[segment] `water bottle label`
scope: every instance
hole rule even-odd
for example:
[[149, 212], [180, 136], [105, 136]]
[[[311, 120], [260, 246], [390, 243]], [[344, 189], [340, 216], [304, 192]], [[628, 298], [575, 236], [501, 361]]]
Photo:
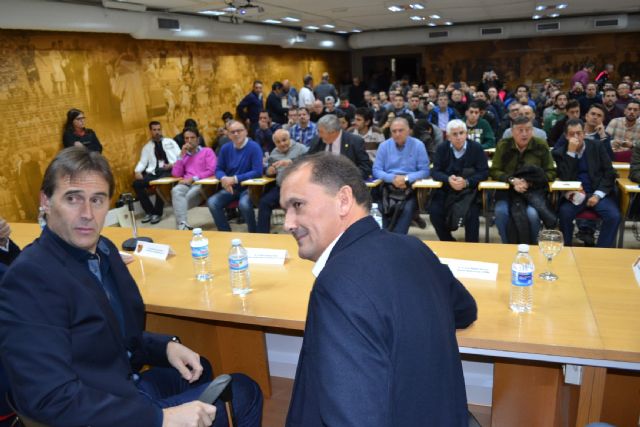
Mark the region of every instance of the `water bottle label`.
[[199, 258], [208, 257], [209, 253], [208, 248], [208, 244], [197, 246], [192, 245], [191, 248], [192, 257], [195, 258]]
[[533, 273], [529, 271], [527, 272], [518, 272], [512, 270], [512, 284], [516, 286], [531, 286], [533, 283]]
[[235, 271], [242, 271], [248, 269], [248, 257], [229, 257], [229, 266], [230, 270]]

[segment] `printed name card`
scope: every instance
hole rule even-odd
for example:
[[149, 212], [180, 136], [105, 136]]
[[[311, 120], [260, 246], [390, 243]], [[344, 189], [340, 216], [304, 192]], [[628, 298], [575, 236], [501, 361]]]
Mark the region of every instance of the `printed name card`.
[[554, 190], [578, 190], [582, 188], [582, 183], [579, 181], [554, 181], [551, 185], [551, 189]]
[[287, 250], [281, 249], [255, 248], [246, 248], [250, 264], [277, 265], [284, 265], [286, 259], [288, 255]]
[[171, 249], [169, 245], [163, 244], [153, 243], [142, 241], [137, 241], [135, 251], [134, 249], [134, 254], [139, 256], [163, 260], [166, 260], [169, 255], [174, 253]]
[[640, 286], [640, 258], [639, 256], [632, 266], [633, 271], [637, 282], [638, 286]]
[[496, 281], [498, 270], [498, 263], [490, 263], [457, 259], [445, 258], [440, 258], [441, 262], [449, 267], [455, 277], [459, 279], [462, 278], [475, 279], [491, 281]]

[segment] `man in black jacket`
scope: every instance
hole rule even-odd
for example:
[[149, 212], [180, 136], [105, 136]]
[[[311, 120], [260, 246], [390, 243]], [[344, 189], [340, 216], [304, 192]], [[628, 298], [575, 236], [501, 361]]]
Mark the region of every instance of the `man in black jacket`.
[[343, 155], [348, 158], [358, 167], [362, 174], [363, 179], [369, 179], [372, 169], [372, 163], [367, 153], [364, 148], [364, 141], [360, 136], [347, 132], [343, 132], [340, 126], [340, 123], [336, 115], [330, 114], [320, 118], [317, 124], [318, 136], [314, 137], [310, 144], [309, 154], [325, 151], [338, 155]]
[[467, 138], [467, 129], [465, 123], [457, 118], [448, 122], [446, 131], [448, 142], [438, 145], [431, 174], [434, 180], [443, 182], [443, 187], [435, 191], [430, 206], [430, 218], [440, 241], [456, 241], [450, 232], [462, 224], [465, 228], [465, 242], [479, 242], [479, 208], [476, 200], [478, 183], [488, 178], [488, 164], [486, 156], [480, 144]]
[[557, 166], [558, 177], [562, 180], [581, 181], [583, 190], [579, 192], [566, 192], [560, 203], [559, 213], [560, 227], [564, 237], [565, 246], [571, 246], [573, 234], [573, 221], [577, 214], [586, 209], [591, 209], [597, 213], [602, 220], [601, 230], [597, 243], [597, 247], [613, 247], [617, 230], [620, 222], [620, 214], [615, 198], [615, 180], [617, 176], [607, 152], [602, 144], [589, 139], [585, 139], [583, 123], [578, 119], [571, 119], [566, 122], [565, 133], [567, 143], [556, 147], [552, 153]]

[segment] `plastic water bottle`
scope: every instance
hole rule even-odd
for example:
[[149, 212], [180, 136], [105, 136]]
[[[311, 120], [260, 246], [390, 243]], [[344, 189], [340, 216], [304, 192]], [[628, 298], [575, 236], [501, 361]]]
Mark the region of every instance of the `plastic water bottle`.
[[532, 259], [529, 254], [529, 245], [521, 244], [518, 247], [518, 252], [512, 265], [512, 270], [510, 300], [510, 309], [516, 312], [530, 312], [533, 304], [533, 273], [535, 268]]
[[230, 281], [232, 293], [236, 295], [245, 295], [251, 292], [249, 267], [247, 250], [242, 245], [240, 239], [233, 239], [231, 248], [228, 256], [230, 275]]
[[373, 218], [378, 224], [381, 229], [383, 228], [383, 219], [377, 203], [372, 203], [370, 214]]
[[209, 281], [212, 277], [211, 263], [209, 255], [208, 239], [202, 235], [202, 228], [195, 228], [193, 231], [193, 236], [190, 243], [195, 275], [196, 280], [201, 281]]

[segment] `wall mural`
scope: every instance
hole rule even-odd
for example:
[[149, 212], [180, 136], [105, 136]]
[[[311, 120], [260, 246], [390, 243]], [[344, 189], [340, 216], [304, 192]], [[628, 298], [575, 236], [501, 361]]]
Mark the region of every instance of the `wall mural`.
[[82, 33], [61, 33], [0, 30], [0, 156], [6, 163], [0, 175], [0, 215], [11, 221], [33, 221], [37, 218], [39, 189], [45, 168], [61, 147], [62, 130], [68, 108], [78, 108], [84, 111], [87, 118], [86, 126], [93, 129], [99, 138], [116, 177], [116, 194], [130, 190], [134, 165], [138, 160], [141, 147], [148, 139], [147, 123], [152, 120], [161, 121], [165, 136], [172, 137], [180, 131], [186, 118], [195, 118], [209, 145], [221, 122], [220, 117], [224, 111], [235, 112], [235, 106], [250, 89], [252, 81], [257, 78], [265, 82], [265, 100], [273, 81], [288, 78], [299, 90], [304, 74], [311, 73], [318, 81], [322, 72], [328, 71], [335, 76], [341, 75], [349, 62], [347, 53], [285, 49], [273, 46], [137, 40], [125, 35]]

